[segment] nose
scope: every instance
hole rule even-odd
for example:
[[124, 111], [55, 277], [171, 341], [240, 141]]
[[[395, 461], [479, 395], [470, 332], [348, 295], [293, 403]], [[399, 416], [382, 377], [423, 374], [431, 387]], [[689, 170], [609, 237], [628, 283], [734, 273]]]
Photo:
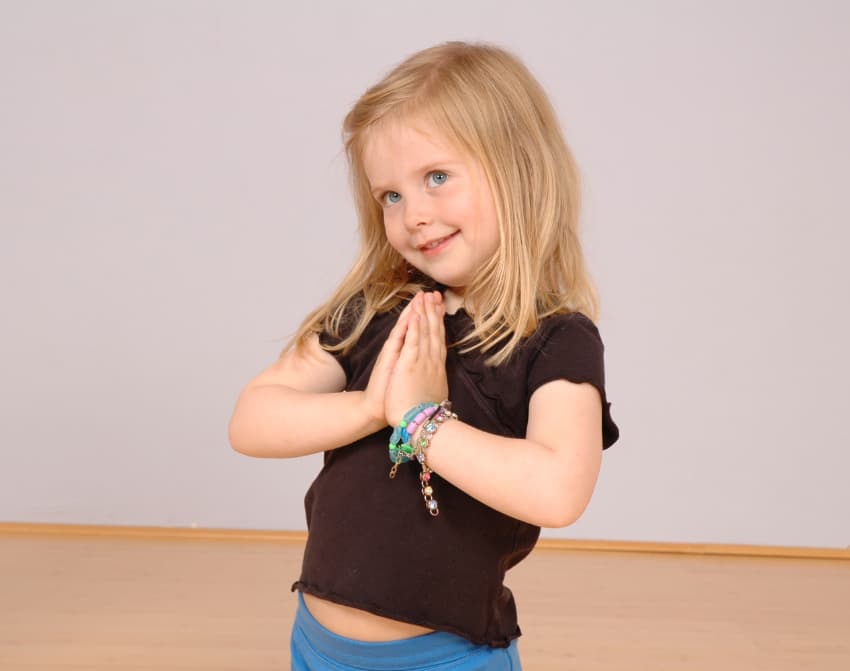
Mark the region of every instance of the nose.
[[428, 197], [423, 194], [415, 194], [412, 196], [407, 196], [405, 204], [405, 225], [409, 230], [414, 231], [432, 223], [434, 214], [432, 206], [428, 201]]

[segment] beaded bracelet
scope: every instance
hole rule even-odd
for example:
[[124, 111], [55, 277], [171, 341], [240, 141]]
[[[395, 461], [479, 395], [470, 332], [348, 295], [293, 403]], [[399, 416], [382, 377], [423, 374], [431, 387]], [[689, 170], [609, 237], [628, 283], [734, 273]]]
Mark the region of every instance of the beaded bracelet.
[[414, 448], [410, 445], [412, 435], [417, 431], [421, 424], [439, 410], [440, 405], [433, 403], [421, 403], [416, 406], [406, 413], [400, 423], [394, 429], [389, 442], [389, 458], [393, 465], [389, 474], [390, 479], [395, 477], [399, 464], [411, 461], [414, 457]]
[[426, 462], [426, 452], [434, 435], [441, 425], [448, 419], [458, 419], [457, 414], [451, 411], [451, 403], [447, 400], [439, 405], [438, 409], [421, 428], [421, 434], [415, 442], [415, 455], [422, 468], [420, 475], [421, 492], [425, 501], [426, 508], [432, 516], [437, 516], [439, 512], [438, 501], [433, 498], [433, 488], [430, 483], [432, 471]]
[[[393, 463], [389, 475], [391, 479], [395, 478], [399, 465], [415, 458], [421, 466], [420, 480], [421, 492], [425, 501], [426, 508], [433, 517], [439, 514], [438, 502], [433, 497], [433, 488], [430, 482], [432, 471], [426, 462], [425, 452], [429, 446], [434, 434], [446, 419], [458, 419], [457, 415], [451, 411], [451, 403], [447, 400], [439, 404], [433, 403], [423, 403], [416, 406], [406, 413], [398, 426], [394, 428], [389, 443], [389, 459]], [[421, 430], [419, 437], [415, 442], [411, 439]], [[416, 447], [410, 446], [412, 441]]]

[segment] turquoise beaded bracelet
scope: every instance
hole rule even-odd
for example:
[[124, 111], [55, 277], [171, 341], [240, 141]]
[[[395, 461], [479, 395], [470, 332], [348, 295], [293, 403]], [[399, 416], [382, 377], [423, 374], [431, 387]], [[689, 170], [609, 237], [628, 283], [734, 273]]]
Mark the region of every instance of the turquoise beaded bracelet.
[[399, 424], [394, 429], [389, 442], [389, 458], [393, 465], [390, 472], [390, 478], [394, 478], [399, 464], [411, 461], [414, 457], [414, 449], [411, 444], [411, 437], [425, 420], [429, 418], [441, 407], [435, 403], [421, 403], [407, 412]]

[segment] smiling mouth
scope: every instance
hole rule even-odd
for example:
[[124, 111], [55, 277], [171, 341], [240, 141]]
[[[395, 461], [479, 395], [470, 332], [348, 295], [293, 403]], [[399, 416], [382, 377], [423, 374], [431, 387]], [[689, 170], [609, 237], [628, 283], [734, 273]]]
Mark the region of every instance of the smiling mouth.
[[429, 251], [435, 249], [448, 240], [454, 236], [458, 232], [455, 232], [449, 235], [432, 241], [423, 245], [418, 248], [421, 251]]

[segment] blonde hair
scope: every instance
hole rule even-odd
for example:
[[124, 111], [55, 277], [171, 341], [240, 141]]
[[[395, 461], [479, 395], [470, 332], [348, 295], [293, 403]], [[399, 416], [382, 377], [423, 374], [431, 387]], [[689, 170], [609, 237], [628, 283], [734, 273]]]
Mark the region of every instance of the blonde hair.
[[[372, 196], [362, 157], [371, 131], [388, 123], [413, 118], [429, 121], [460, 149], [480, 161], [494, 197], [500, 234], [499, 249], [464, 289], [465, 303], [474, 307], [474, 329], [457, 345], [492, 353], [486, 363], [496, 366], [506, 360], [525, 336], [532, 334], [544, 316], [580, 311], [595, 322], [598, 316], [598, 294], [587, 272], [578, 235], [580, 192], [577, 165], [563, 137], [557, 117], [543, 89], [517, 57], [499, 47], [482, 43], [447, 42], [415, 53], [393, 69], [384, 79], [363, 94], [344, 119], [343, 135], [362, 240], [358, 258], [331, 298], [307, 316], [293, 339], [299, 346], [311, 334], [324, 330], [338, 337], [344, 324], [350, 327], [342, 340], [327, 350], [345, 352], [357, 341], [375, 314], [388, 312], [429, 284], [429, 278], [409, 274], [406, 261], [386, 240], [381, 207]], [[358, 309], [349, 323], [352, 306]]]

